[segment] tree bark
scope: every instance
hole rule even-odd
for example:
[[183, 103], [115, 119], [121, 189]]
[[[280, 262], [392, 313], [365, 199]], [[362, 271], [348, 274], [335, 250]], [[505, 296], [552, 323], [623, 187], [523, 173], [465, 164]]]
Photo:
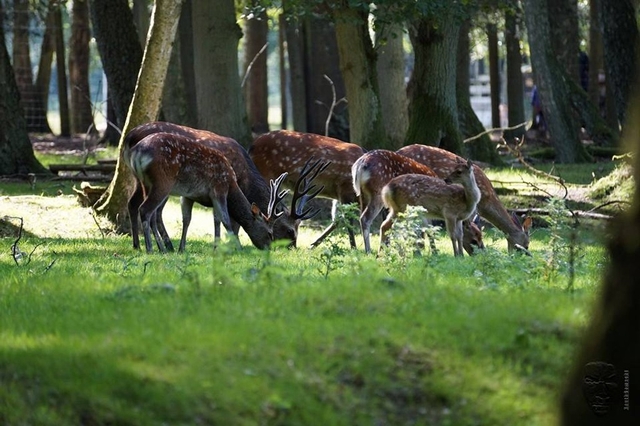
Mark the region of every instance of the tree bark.
[[403, 146], [408, 128], [408, 102], [405, 84], [405, 57], [403, 45], [403, 26], [398, 24], [391, 24], [387, 25], [381, 25], [376, 34], [376, 43], [378, 55], [377, 66], [377, 72], [380, 102], [383, 113], [383, 123], [391, 149], [396, 150]]
[[193, 65], [194, 47], [192, 17], [192, 0], [185, 0], [183, 4], [178, 29], [180, 56], [180, 66], [182, 74], [182, 83], [184, 84], [185, 96], [185, 119], [184, 124], [190, 127], [197, 127], [197, 100], [195, 84], [195, 70]]
[[135, 89], [143, 53], [138, 40], [138, 35], [133, 20], [133, 16], [127, 0], [92, 0], [90, 4], [90, 11], [92, 27], [108, 83], [109, 94], [117, 120], [115, 124], [121, 129], [124, 125]]
[[55, 40], [56, 62], [58, 93], [60, 125], [60, 135], [66, 137], [71, 135], [70, 115], [68, 89], [66, 62], [66, 52], [63, 29], [62, 8], [60, 7], [54, 11], [55, 31]]
[[35, 89], [41, 99], [43, 110], [43, 118], [42, 129], [47, 133], [51, 133], [51, 129], [48, 120], [47, 113], [48, 109], [49, 91], [51, 80], [51, 75], [54, 51], [55, 47], [54, 40], [54, 16], [53, 7], [47, 7], [47, 16], [45, 22], [45, 32], [42, 39], [40, 56], [37, 75], [36, 74]]
[[491, 111], [492, 125], [493, 128], [501, 128], [500, 102], [501, 94], [500, 69], [499, 61], [498, 38], [497, 26], [494, 24], [489, 24], [487, 27], [489, 66], [490, 86]]
[[[155, 0], [152, 23], [137, 83], [137, 88], [132, 100], [123, 131], [123, 136], [136, 126], [143, 123], [156, 120], [160, 111], [162, 94], [169, 62], [179, 20], [182, 3], [171, 0]], [[119, 147], [119, 156], [114, 177], [102, 198], [96, 204], [95, 210], [115, 224], [118, 230], [126, 229], [128, 225], [127, 214], [127, 203], [133, 191], [134, 183], [133, 175], [123, 160], [124, 144], [124, 137], [121, 137]]]
[[551, 40], [553, 40], [552, 47], [558, 61], [564, 68], [570, 78], [580, 85], [579, 60], [580, 44], [577, 0], [546, 0], [547, 4], [550, 28], [550, 32]]
[[605, 57], [606, 77], [613, 93], [619, 123], [625, 123], [625, 114], [629, 94], [637, 73], [637, 60], [635, 52], [639, 43], [639, 32], [633, 0], [619, 0], [613, 1], [601, 0], [599, 4], [600, 8], [600, 15], [603, 31], [604, 53]]
[[555, 150], [556, 160], [561, 163], [570, 163], [590, 161], [591, 159], [580, 140], [578, 132], [580, 124], [572, 108], [569, 77], [559, 63], [552, 48], [549, 26], [549, 18], [545, 0], [525, 0], [524, 5], [525, 16], [529, 38], [533, 71], [540, 95], [544, 114], [551, 138], [551, 142]]
[[241, 92], [237, 50], [242, 31], [236, 22], [234, 0], [216, 0], [212, 2], [205, 0], [192, 0], [192, 20], [194, 35], [194, 62], [198, 116], [198, 127], [226, 136], [232, 137], [247, 148], [252, 140], [245, 107]]
[[69, 64], [69, 77], [71, 89], [71, 132], [76, 133], [97, 133], [94, 123], [89, 82], [89, 47], [90, 37], [88, 0], [75, 0], [72, 5], [72, 17]]
[[[473, 109], [471, 104], [469, 87], [470, 83], [470, 40], [469, 36], [471, 24], [471, 19], [466, 19], [462, 23], [458, 32], [458, 40], [456, 58], [456, 93], [459, 125], [462, 137], [469, 138], [477, 136], [485, 132], [486, 130]], [[495, 165], [501, 165], [503, 162], [488, 134], [484, 134], [463, 146], [463, 156]]]
[[268, 113], [269, 107], [268, 102], [267, 55], [268, 17], [264, 11], [260, 16], [256, 16], [245, 20], [243, 79], [244, 84], [243, 91], [246, 105], [249, 124], [253, 132], [259, 134], [268, 132], [269, 128]]
[[409, 26], [409, 33], [415, 54], [414, 71], [408, 86], [409, 100], [409, 128], [407, 134], [407, 143], [419, 143], [441, 147], [458, 154], [463, 154], [462, 139], [459, 128], [456, 93], [456, 53], [460, 22], [452, 15], [444, 15], [436, 22], [428, 18], [420, 18], [411, 22]]
[[[25, 175], [29, 173], [44, 174], [50, 173], [35, 158], [32, 145], [27, 132], [26, 123], [23, 110], [20, 104], [20, 96], [14, 73], [4, 39], [4, 31], [0, 31], [0, 111], [4, 111], [0, 116], [0, 175]], [[0, 16], [3, 12], [2, 5], [0, 1]]]
[[379, 95], [376, 68], [376, 59], [368, 29], [368, 14], [353, 8], [342, 7], [334, 10], [334, 18], [341, 70], [345, 85], [347, 97], [350, 135], [350, 141], [368, 149], [379, 148], [394, 149], [387, 137], [382, 119], [382, 113]]
[[289, 8], [290, 1], [283, 1], [283, 16], [281, 20], [286, 41], [286, 48], [288, 60], [289, 84], [291, 103], [291, 114], [293, 130], [301, 132], [307, 132], [307, 118], [308, 114], [307, 107], [305, 62], [304, 55], [304, 26], [298, 18], [291, 15]]
[[[523, 77], [521, 69], [522, 65], [522, 53], [520, 47], [519, 14], [514, 11], [507, 11], [505, 17], [505, 33], [506, 55], [506, 79], [508, 114], [508, 127], [515, 127], [525, 122], [524, 99], [524, 88]], [[525, 125], [511, 130], [507, 130], [504, 135], [507, 140], [515, 138], [521, 138], [525, 132]]]

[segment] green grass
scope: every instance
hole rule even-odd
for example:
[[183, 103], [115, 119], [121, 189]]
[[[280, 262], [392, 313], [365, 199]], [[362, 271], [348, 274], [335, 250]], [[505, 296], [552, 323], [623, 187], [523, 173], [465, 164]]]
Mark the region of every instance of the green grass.
[[[567, 267], [559, 257], [551, 257], [549, 232], [539, 231], [532, 244], [533, 258], [505, 254], [500, 235], [488, 233], [489, 248], [478, 256], [454, 259], [444, 235], [439, 241], [442, 255], [391, 260], [342, 249], [347, 236], [336, 236], [315, 251], [303, 247], [316, 235], [306, 230], [301, 249], [264, 252], [248, 247], [239, 252], [223, 246], [213, 253], [210, 238], [190, 237], [187, 254], [148, 255], [134, 252], [127, 237], [87, 239], [23, 239], [20, 249], [32, 255], [17, 266], [8, 254], [14, 238], [3, 238], [0, 266], [0, 424], [177, 424], [362, 424], [549, 425], [555, 421], [558, 392], [587, 319], [605, 254], [595, 240], [584, 240], [573, 291], [567, 291]], [[335, 267], [325, 276], [324, 253], [335, 251]]]

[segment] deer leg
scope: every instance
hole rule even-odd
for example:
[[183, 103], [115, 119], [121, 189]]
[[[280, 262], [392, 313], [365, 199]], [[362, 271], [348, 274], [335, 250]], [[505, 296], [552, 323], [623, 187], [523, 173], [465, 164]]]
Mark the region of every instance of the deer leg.
[[462, 221], [455, 221], [454, 234], [454, 243], [455, 247], [454, 248], [455, 255], [462, 257], [464, 256], [463, 245], [463, 228]]
[[168, 251], [173, 252], [174, 248], [165, 226], [163, 220], [162, 213], [168, 199], [160, 205], [156, 211], [154, 222], [161, 236], [165, 246]]
[[394, 221], [397, 216], [397, 214], [394, 209], [390, 209], [388, 214], [386, 218], [382, 223], [380, 227], [380, 239], [379, 254], [383, 249], [384, 247], [388, 245], [388, 239], [386, 234], [392, 226]]
[[371, 252], [370, 239], [370, 228], [373, 221], [377, 216], [380, 212], [382, 208], [382, 204], [380, 198], [373, 196], [369, 201], [362, 213], [360, 217], [360, 221], [364, 242], [365, 250], [366, 254]]
[[310, 248], [314, 248], [320, 244], [336, 227], [337, 225], [335, 221], [332, 221], [332, 222], [323, 232], [310, 246]]
[[133, 249], [140, 249], [139, 230], [139, 210], [140, 206], [144, 200], [144, 192], [142, 187], [138, 181], [136, 181], [135, 189], [133, 194], [129, 200], [127, 205], [128, 209], [131, 230], [131, 234], [133, 242]]
[[[238, 236], [234, 231], [233, 225], [228, 210], [226, 197], [222, 197], [219, 199], [213, 200], [214, 222], [216, 217], [220, 218], [220, 221], [223, 225], [229, 237], [235, 240], [239, 249], [241, 246]], [[214, 239], [214, 250], [218, 245], [220, 240], [219, 229], [218, 234]]]
[[[166, 195], [157, 192], [151, 191], [147, 196], [143, 203], [140, 205], [139, 212], [142, 223], [142, 225], [145, 241], [145, 246], [148, 253], [152, 252], [151, 232], [153, 217], [159, 205], [166, 201], [168, 194]], [[164, 246], [161, 241], [160, 235], [158, 234], [157, 229], [153, 228], [153, 232], [160, 251], [164, 252]]]
[[194, 201], [181, 196], [180, 202], [181, 206], [182, 218], [182, 227], [181, 238], [178, 251], [182, 253], [185, 249], [187, 232], [192, 218], [192, 212]]

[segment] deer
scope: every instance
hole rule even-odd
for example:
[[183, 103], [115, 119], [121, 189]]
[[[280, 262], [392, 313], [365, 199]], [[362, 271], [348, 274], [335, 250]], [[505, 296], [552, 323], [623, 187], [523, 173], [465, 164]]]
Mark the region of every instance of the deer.
[[[305, 133], [286, 130], [277, 130], [263, 134], [256, 138], [249, 149], [249, 153], [258, 170], [265, 179], [273, 179], [285, 171], [289, 173], [289, 180], [284, 182], [283, 186], [290, 187], [292, 181], [298, 178], [305, 159], [312, 156], [323, 161], [331, 162], [331, 168], [318, 178], [318, 182], [325, 188], [317, 196], [332, 199], [332, 222], [309, 247], [317, 247], [336, 227], [337, 204], [347, 204], [356, 202], [357, 198], [351, 183], [351, 167], [356, 160], [365, 153], [363, 148], [358, 145], [333, 138], [310, 133]], [[351, 248], [356, 248], [355, 236], [350, 226], [348, 230]]]
[[[436, 173], [430, 168], [410, 158], [389, 150], [377, 149], [366, 153], [355, 162], [352, 167], [352, 184], [355, 192], [359, 198], [361, 214], [360, 221], [364, 241], [365, 253], [371, 253], [370, 238], [370, 226], [383, 208], [383, 203], [381, 193], [384, 186], [392, 179], [398, 176], [408, 174], [420, 174], [433, 177], [437, 177]], [[472, 221], [468, 221], [464, 228], [464, 247], [469, 254], [473, 254], [473, 247], [484, 248], [481, 229]]]
[[[131, 196], [128, 210], [138, 212], [142, 222], [146, 252], [152, 252], [151, 232], [152, 230], [159, 250], [165, 252], [166, 248], [153, 218], [171, 194], [181, 196], [181, 203], [183, 223], [179, 251], [185, 251], [186, 237], [194, 202], [213, 208], [215, 218], [219, 218], [230, 236], [234, 236], [238, 245], [237, 235], [232, 225], [232, 219], [243, 228], [255, 246], [260, 249], [267, 249], [273, 240], [273, 225], [284, 212], [276, 212], [276, 206], [285, 198], [286, 192], [279, 189], [282, 181], [286, 178], [286, 174], [271, 182], [270, 199], [265, 215], [255, 203], [250, 203], [238, 185], [236, 175], [229, 161], [222, 152], [184, 136], [162, 132], [149, 134], [133, 146], [128, 153], [128, 164], [143, 191], [143, 201], [138, 204], [139, 197]], [[315, 189], [311, 182], [324, 166], [317, 161], [311, 166], [307, 165], [302, 182], [302, 189], [297, 185], [292, 204], [296, 206], [294, 220], [303, 220], [311, 217], [318, 212], [305, 207], [306, 202], [316, 195], [310, 191]], [[132, 230], [137, 227], [137, 216], [131, 216]], [[219, 242], [219, 235], [215, 235], [214, 246]], [[132, 236], [137, 237], [137, 229]]]
[[[164, 133], [173, 134], [194, 140], [209, 147], [217, 149], [227, 158], [235, 173], [238, 185], [249, 201], [254, 203], [263, 211], [267, 210], [270, 198], [270, 189], [268, 184], [257, 169], [247, 152], [235, 139], [204, 130], [184, 126], [168, 122], [155, 121], [139, 125], [127, 133], [124, 142], [124, 161], [128, 164], [129, 150], [146, 136], [156, 133]], [[273, 226], [273, 235], [275, 240], [287, 240], [292, 248], [296, 246], [298, 228], [300, 221], [295, 215], [291, 216], [285, 207], [283, 217], [275, 222]], [[174, 249], [163, 222], [162, 215], [163, 205], [158, 208], [152, 220], [160, 233], [164, 244], [168, 251], [173, 251]], [[133, 241], [134, 248], [139, 250], [138, 222], [132, 218], [138, 218], [138, 212], [130, 209], [129, 214], [131, 218]], [[141, 203], [143, 199], [142, 187], [137, 184], [132, 197], [132, 207]], [[220, 238], [220, 221], [214, 216], [214, 233], [216, 238]], [[236, 235], [239, 230], [240, 226], [232, 219], [231, 223]]]
[[[526, 217], [522, 221], [514, 214], [509, 214], [497, 195], [489, 179], [480, 167], [474, 167], [474, 175], [482, 196], [477, 206], [478, 214], [506, 234], [509, 251], [518, 250], [528, 254], [529, 240], [529, 233], [532, 223], [531, 217]], [[459, 161], [465, 161], [462, 157], [443, 149], [419, 144], [412, 144], [399, 149], [398, 153], [411, 158], [431, 168], [442, 178], [451, 173]]]
[[386, 234], [393, 224], [398, 214], [406, 210], [407, 205], [422, 206], [427, 210], [427, 217], [444, 220], [447, 232], [453, 244], [454, 256], [464, 256], [463, 247], [463, 221], [468, 219], [475, 213], [476, 207], [481, 198], [481, 193], [476, 182], [474, 172], [474, 166], [471, 161], [459, 162], [452, 172], [443, 180], [429, 175], [417, 174], [407, 174], [398, 176], [392, 179], [382, 188], [381, 195], [384, 206], [390, 210], [380, 229], [380, 251], [388, 242]]

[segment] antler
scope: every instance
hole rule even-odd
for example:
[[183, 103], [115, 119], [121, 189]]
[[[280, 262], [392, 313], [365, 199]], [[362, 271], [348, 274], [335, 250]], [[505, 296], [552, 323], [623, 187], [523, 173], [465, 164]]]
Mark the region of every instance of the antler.
[[267, 210], [267, 218], [276, 218], [282, 215], [284, 211], [276, 212], [276, 206], [285, 198], [289, 191], [287, 190], [283, 190], [279, 192], [281, 184], [288, 175], [288, 173], [284, 172], [274, 181], [272, 178], [270, 181], [270, 197]]
[[308, 201], [316, 196], [324, 189], [324, 185], [316, 189], [316, 185], [311, 183], [315, 178], [331, 164], [331, 162], [323, 162], [319, 159], [314, 162], [310, 166], [313, 156], [307, 160], [296, 183], [291, 206], [291, 218], [301, 220], [310, 219], [318, 213], [319, 209], [314, 211], [310, 208], [305, 209], [305, 206]]

